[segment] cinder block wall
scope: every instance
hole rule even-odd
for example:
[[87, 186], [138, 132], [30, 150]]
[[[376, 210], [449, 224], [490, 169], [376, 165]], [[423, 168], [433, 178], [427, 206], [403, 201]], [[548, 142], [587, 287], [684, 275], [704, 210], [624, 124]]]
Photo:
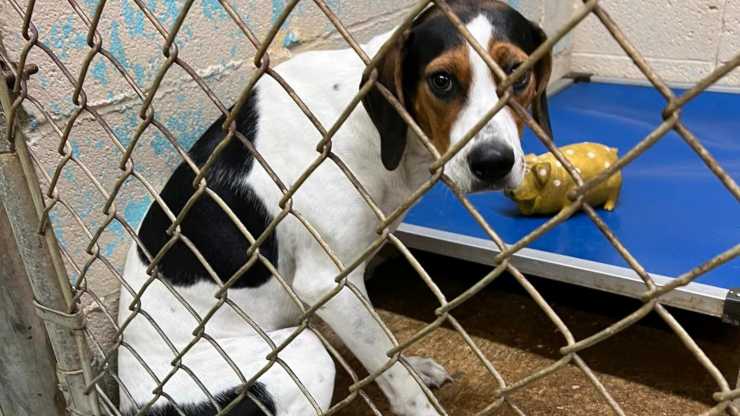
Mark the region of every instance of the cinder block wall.
[[[94, 249], [110, 259], [114, 267], [120, 269], [129, 241], [120, 223], [114, 220], [108, 224], [102, 209], [106, 197], [122, 174], [118, 167], [123, 148], [131, 143], [141, 122], [138, 116], [142, 101], [110, 62], [99, 56], [92, 61], [84, 86], [87, 102], [104, 120], [120, 143], [116, 144], [92, 115], [84, 112], [75, 119], [68, 144], [79, 165], [71, 160], [60, 173], [59, 194], [79, 216], [72, 215], [61, 203], [51, 212], [56, 232], [63, 246], [81, 267], [92, 256], [85, 251], [90, 238], [101, 227], [106, 227]], [[194, 4], [177, 38], [179, 57], [192, 68], [227, 107], [234, 102], [252, 73], [255, 50], [216, 0], [202, 0]], [[143, 92], [149, 90], [166, 61], [162, 53], [162, 37], [132, 0], [112, 0], [107, 3], [99, 29], [105, 47]], [[29, 82], [30, 95], [38, 99], [48, 110], [51, 123], [31, 104], [24, 106], [32, 118], [27, 133], [43, 172], [52, 178], [62, 157], [57, 151], [59, 132], [77, 113], [72, 98], [73, 86], [46, 55], [35, 48], [28, 60], [42, 69]], [[187, 150], [218, 115], [217, 109], [185, 70], [174, 64], [163, 79], [153, 102], [156, 117]], [[71, 77], [75, 80], [90, 49], [86, 43], [87, 28], [67, 4], [52, 0], [39, 0], [33, 17], [41, 39], [67, 68]], [[270, 50], [272, 63], [277, 63], [299, 50], [336, 47], [342, 43], [328, 20], [311, 1], [300, 2]], [[326, 1], [358, 39], [366, 40], [376, 33], [390, 29], [406, 14], [413, 1], [371, 0], [332, 1]], [[159, 190], [181, 159], [165, 136], [150, 126], [139, 139], [133, 155], [137, 169], [154, 190]], [[258, 38], [263, 39], [288, 2], [281, 0], [252, 0], [231, 3]], [[134, 227], [138, 225], [151, 201], [144, 186], [129, 178], [115, 201], [115, 212]], [[21, 18], [10, 6], [0, 8], [0, 29], [11, 56], [17, 56], [23, 43], [20, 33]], [[117, 298], [118, 284], [114, 275], [96, 259], [89, 274], [91, 287], [107, 302]], [[183, 1], [149, 0], [147, 4], [163, 27], [170, 28], [180, 13]], [[89, 17], [93, 15], [97, 0], [79, 0]], [[80, 272], [69, 267], [74, 281]], [[92, 183], [90, 175], [99, 183]]]
[[[553, 34], [564, 26], [570, 19], [578, 4], [576, 0], [511, 0], [507, 2], [514, 7], [531, 20], [538, 23], [549, 35]], [[553, 48], [554, 61], [553, 75], [550, 82], [554, 82], [570, 71], [571, 63], [571, 55], [574, 44], [574, 33], [570, 32]]]
[[[674, 83], [694, 83], [706, 76], [718, 66], [740, 53], [740, 0], [687, 0], [683, 1], [667, 0], [604, 0], [599, 3], [607, 10], [633, 44], [648, 60], [650, 64], [664, 80]], [[572, 57], [572, 69], [609, 77], [645, 80], [643, 76], [595, 16], [590, 16], [576, 29]], [[740, 86], [740, 70], [736, 70], [719, 82], [725, 86]]]

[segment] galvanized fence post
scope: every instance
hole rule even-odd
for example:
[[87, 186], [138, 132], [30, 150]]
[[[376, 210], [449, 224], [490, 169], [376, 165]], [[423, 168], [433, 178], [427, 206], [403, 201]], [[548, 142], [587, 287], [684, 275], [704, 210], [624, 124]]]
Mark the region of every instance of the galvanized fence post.
[[[16, 298], [13, 305], [27, 304], [22, 310], [10, 310], [10, 305], [3, 308], [4, 313], [20, 313], [29, 314], [32, 310], [45, 321], [46, 332], [56, 358], [56, 375], [67, 402], [68, 410], [75, 415], [100, 415], [95, 391], [86, 392], [87, 381], [91, 379], [89, 347], [82, 329], [84, 325], [82, 314], [75, 309], [71, 288], [52, 227], [41, 227], [44, 205], [43, 195], [33, 166], [25, 139], [19, 128], [12, 128], [16, 120], [6, 120], [6, 128], [14, 131], [9, 141], [0, 137], [0, 222], [0, 239], [5, 250], [3, 263], [12, 263], [14, 267], [6, 269], [6, 275], [0, 283], [14, 282], [12, 286], [0, 288]], [[54, 388], [46, 394], [51, 397], [56, 393], [55, 378], [42, 362], [9, 362], [13, 357], [0, 357], [3, 363], [1, 367], [8, 366], [27, 383], [32, 390]], [[29, 403], [1, 403], [4, 412], [14, 416], [25, 414], [13, 412], [17, 406], [30, 406], [46, 406], [43, 410], [27, 414], [35, 415], [62, 415], [64, 411], [50, 398], [45, 403], [31, 403], [38, 398], [29, 398]], [[9, 114], [13, 103], [11, 93], [4, 77], [0, 77], [0, 99], [4, 116]], [[34, 348], [38, 351], [28, 351], [17, 359], [34, 359], [39, 355], [47, 357], [45, 337], [35, 334]], [[24, 332], [15, 331], [9, 334], [0, 334], [5, 343], [11, 340], [22, 343], [17, 337]], [[3, 391], [22, 394], [21, 387], [15, 386], [12, 391], [3, 383]], [[20, 279], [26, 279], [31, 290], [24, 289]], [[35, 319], [26, 314], [24, 323]], [[20, 285], [21, 293], [14, 292], [15, 285]], [[5, 394], [0, 394], [0, 399], [8, 399]], [[11, 401], [25, 399], [14, 396]], [[47, 374], [35, 373], [41, 370]]]
[[[23, 416], [46, 415], [64, 415], [64, 400], [58, 393], [53, 354], [48, 342], [43, 322], [36, 314], [32, 303], [33, 295], [16, 243], [9, 220], [13, 214], [9, 214], [4, 204], [0, 200], [0, 269], [0, 337], [3, 341], [0, 346], [0, 416], [4, 412], [10, 415]], [[0, 142], [0, 165], [6, 165], [8, 146], [7, 142]]]

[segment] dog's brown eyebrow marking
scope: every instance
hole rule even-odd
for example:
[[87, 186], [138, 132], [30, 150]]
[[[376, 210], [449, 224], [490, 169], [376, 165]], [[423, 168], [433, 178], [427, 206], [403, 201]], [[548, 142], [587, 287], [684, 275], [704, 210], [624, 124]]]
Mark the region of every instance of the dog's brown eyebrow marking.
[[[498, 63], [501, 68], [505, 70], [512, 65], [526, 61], [529, 56], [519, 47], [509, 42], [492, 39], [489, 45], [490, 56]], [[536, 94], [536, 83], [534, 79], [534, 73], [531, 71], [529, 82], [525, 89], [518, 94], [514, 95], [513, 99], [517, 101], [525, 108], [529, 107]], [[518, 128], [520, 137], [523, 131], [524, 121], [518, 113], [514, 111], [510, 111]]]
[[461, 87], [466, 90], [469, 86], [472, 78], [472, 70], [470, 64], [468, 53], [466, 45], [460, 45], [445, 52], [430, 62], [425, 71], [425, 75], [428, 76], [439, 71], [445, 71], [450, 73], [455, 76]]
[[[429, 63], [425, 69], [423, 77], [418, 80], [419, 85], [414, 100], [414, 109], [421, 126], [428, 135], [436, 149], [441, 153], [447, 152], [450, 144], [450, 134], [453, 125], [463, 108], [472, 80], [472, 70], [468, 52], [467, 45], [463, 44], [445, 51]], [[431, 92], [426, 81], [426, 77], [440, 71], [445, 71], [454, 76], [460, 90], [459, 95], [448, 101], [442, 101]]]

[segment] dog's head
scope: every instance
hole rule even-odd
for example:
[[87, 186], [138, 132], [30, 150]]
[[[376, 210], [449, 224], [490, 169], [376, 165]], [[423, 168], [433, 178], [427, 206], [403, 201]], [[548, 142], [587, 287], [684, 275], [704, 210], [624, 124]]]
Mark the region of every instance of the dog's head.
[[[497, 86], [500, 82], [481, 57], [437, 7], [431, 7], [418, 17], [404, 35], [383, 58], [378, 69], [378, 81], [391, 91], [417, 122], [440, 153], [444, 153], [484, 117], [498, 102]], [[508, 106], [500, 110], [447, 165], [446, 172], [462, 189], [469, 192], [516, 187], [523, 179], [524, 163], [520, 140], [524, 122]], [[513, 72], [547, 37], [541, 28], [501, 1], [493, 0], [450, 0], [449, 4], [481, 46], [507, 73]], [[362, 102], [381, 136], [381, 155], [384, 166], [391, 171], [401, 162], [407, 144], [408, 126], [377, 89], [373, 88]], [[531, 108], [534, 117], [546, 131], [550, 130], [546, 92], [551, 70], [552, 57], [548, 54], [537, 63], [532, 70], [512, 86], [513, 98], [526, 108]]]

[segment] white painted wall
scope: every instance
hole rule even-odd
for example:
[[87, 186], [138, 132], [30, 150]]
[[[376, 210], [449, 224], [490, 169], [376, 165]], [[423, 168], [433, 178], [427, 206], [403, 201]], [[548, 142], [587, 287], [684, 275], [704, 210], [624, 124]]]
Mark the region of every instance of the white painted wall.
[[[539, 24], [549, 35], [553, 34], [566, 24], [571, 17], [577, 6], [577, 2], [573, 0], [510, 0], [507, 2], [518, 10], [529, 19]], [[553, 49], [554, 59], [553, 75], [550, 82], [553, 82], [559, 79], [569, 71], [571, 66], [570, 60], [574, 41], [574, 37], [572, 33], [565, 36]]]
[[[740, 53], [740, 0], [604, 0], [599, 2], [618, 24], [630, 41], [664, 80], [674, 83], [695, 83], [707, 75], [718, 66]], [[590, 16], [576, 29], [571, 60], [571, 70], [594, 73], [601, 76], [632, 79], [646, 79], [627, 56], [595, 16]], [[740, 86], [740, 69], [721, 80], [720, 85], [731, 86]]]

